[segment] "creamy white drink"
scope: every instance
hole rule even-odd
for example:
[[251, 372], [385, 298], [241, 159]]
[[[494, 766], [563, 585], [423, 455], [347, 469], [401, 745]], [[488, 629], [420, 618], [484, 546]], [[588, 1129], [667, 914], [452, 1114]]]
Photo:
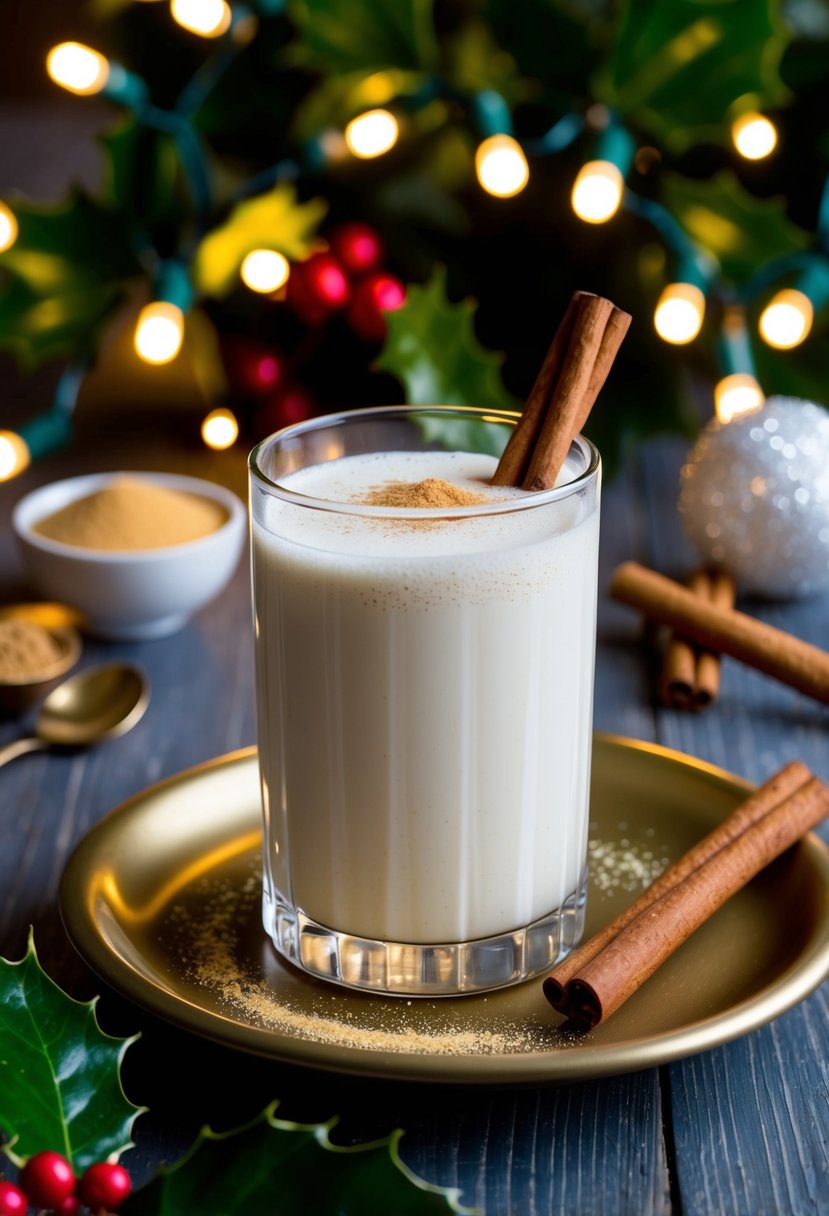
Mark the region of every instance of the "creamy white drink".
[[[391, 943], [458, 943], [510, 933], [552, 915], [547, 954], [558, 954], [557, 914], [583, 897], [588, 813], [599, 518], [597, 472], [584, 492], [559, 497], [490, 487], [495, 457], [459, 452], [383, 451], [317, 463], [277, 478], [285, 493], [260, 494], [252, 510], [259, 752], [265, 815], [265, 920], [278, 945], [292, 913], [342, 934]], [[434, 477], [487, 497], [487, 505], [464, 508], [460, 519], [359, 506], [387, 482], [412, 483]], [[351, 504], [342, 513], [314, 502]], [[563, 479], [584, 471], [571, 466]]]

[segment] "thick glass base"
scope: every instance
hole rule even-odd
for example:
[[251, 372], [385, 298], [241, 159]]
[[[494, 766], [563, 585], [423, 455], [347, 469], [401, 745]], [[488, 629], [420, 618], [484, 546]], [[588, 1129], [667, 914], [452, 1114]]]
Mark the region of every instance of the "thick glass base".
[[500, 935], [459, 943], [439, 944], [397, 943], [356, 937], [329, 929], [277, 899], [270, 900], [266, 888], [263, 903], [263, 923], [280, 954], [312, 975], [348, 987], [388, 995], [416, 997], [454, 996], [487, 991], [515, 984], [545, 973], [580, 940], [584, 926], [587, 881], [585, 876], [579, 888], [556, 910], [527, 926]]

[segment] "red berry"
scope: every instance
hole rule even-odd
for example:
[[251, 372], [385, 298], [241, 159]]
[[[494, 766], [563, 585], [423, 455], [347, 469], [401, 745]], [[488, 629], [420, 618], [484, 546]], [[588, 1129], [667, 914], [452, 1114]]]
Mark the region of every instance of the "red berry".
[[20, 1175], [20, 1185], [31, 1204], [38, 1208], [53, 1208], [74, 1193], [76, 1179], [70, 1163], [61, 1155], [53, 1151], [44, 1151], [32, 1156], [23, 1168]]
[[378, 233], [371, 226], [357, 222], [349, 222], [340, 225], [330, 233], [329, 239], [333, 251], [348, 272], [355, 277], [360, 277], [380, 266], [383, 256], [383, 243]]
[[81, 1201], [74, 1195], [68, 1197], [53, 1209], [53, 1216], [76, 1216], [81, 1207]]
[[405, 286], [400, 280], [388, 274], [378, 273], [370, 276], [362, 281], [356, 286], [347, 315], [348, 322], [355, 333], [366, 341], [377, 342], [384, 340], [387, 330], [385, 312], [394, 311], [402, 307], [405, 302]]
[[295, 266], [288, 281], [286, 296], [288, 303], [302, 320], [311, 325], [319, 324], [330, 313], [346, 306], [350, 295], [349, 282], [340, 263], [329, 253], [319, 252], [312, 255], [306, 261]]
[[0, 1180], [0, 1216], [24, 1216], [28, 1208], [28, 1199], [21, 1189], [8, 1181]]
[[78, 1190], [80, 1200], [95, 1212], [102, 1208], [115, 1211], [131, 1192], [131, 1180], [126, 1170], [118, 1164], [104, 1162], [90, 1166], [80, 1180]]
[[270, 391], [280, 382], [283, 374], [282, 364], [280, 355], [265, 344], [244, 338], [228, 337], [222, 343], [222, 352], [228, 377], [232, 388], [248, 396], [257, 396]]

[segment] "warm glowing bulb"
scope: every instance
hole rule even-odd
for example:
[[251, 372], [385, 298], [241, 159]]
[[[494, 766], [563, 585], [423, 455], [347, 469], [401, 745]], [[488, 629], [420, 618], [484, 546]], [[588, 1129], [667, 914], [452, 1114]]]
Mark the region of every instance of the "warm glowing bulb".
[[224, 450], [232, 446], [239, 434], [239, 426], [236, 418], [230, 410], [222, 408], [211, 411], [204, 419], [201, 426], [201, 435], [204, 442], [207, 446], [215, 450]]
[[0, 201], [0, 252], [3, 252], [11, 247], [14, 243], [18, 234], [18, 224], [14, 213], [10, 210], [6, 204]]
[[677, 282], [667, 285], [663, 291], [657, 304], [654, 316], [655, 329], [662, 339], [673, 344], [683, 344], [691, 342], [699, 333], [703, 323], [705, 308], [705, 297], [700, 288], [690, 283]]
[[762, 337], [770, 345], [779, 349], [789, 349], [796, 346], [806, 338], [811, 330], [814, 316], [814, 310], [811, 300], [803, 293], [794, 289], [785, 289], [778, 292], [764, 309], [759, 321], [759, 329]]
[[91, 95], [99, 93], [107, 83], [109, 76], [109, 65], [107, 60], [95, 50], [75, 42], [66, 42], [56, 46], [48, 53], [46, 65], [49, 76], [57, 84], [70, 91], [80, 95]]
[[732, 138], [739, 153], [745, 158], [751, 160], [763, 159], [773, 151], [778, 139], [776, 127], [769, 119], [757, 112], [743, 115], [732, 123]]
[[579, 172], [574, 184], [571, 197], [571, 202], [576, 215], [583, 220], [590, 223], [603, 223], [610, 219], [618, 210], [621, 202], [624, 188], [624, 178], [617, 166], [608, 161], [592, 161], [584, 165]]
[[761, 388], [754, 376], [746, 373], [736, 373], [725, 377], [715, 386], [714, 395], [717, 418], [723, 423], [729, 422], [734, 418], [759, 409], [763, 404], [765, 399]]
[[0, 481], [8, 480], [20, 474], [30, 463], [30, 453], [27, 445], [20, 435], [10, 431], [0, 431]]
[[287, 282], [290, 272], [290, 264], [283, 254], [277, 251], [264, 249], [258, 249], [249, 253], [241, 263], [240, 274], [243, 281], [252, 291], [265, 294], [275, 292]]
[[145, 306], [139, 315], [134, 341], [136, 350], [141, 359], [152, 364], [164, 364], [173, 360], [178, 354], [182, 345], [184, 330], [184, 317], [181, 309], [169, 302], [157, 301]]
[[170, 7], [173, 18], [181, 26], [191, 32], [209, 38], [220, 36], [225, 33], [231, 24], [232, 14], [229, 4], [224, 0], [171, 0]]
[[389, 151], [397, 141], [399, 133], [399, 127], [395, 116], [385, 109], [375, 109], [364, 113], [351, 120], [346, 127], [344, 134], [348, 149], [354, 156], [365, 159], [376, 157]]
[[476, 150], [475, 159], [476, 174], [481, 185], [487, 192], [496, 197], [511, 197], [519, 193], [527, 184], [529, 177], [529, 168], [523, 150], [514, 138], [505, 134], [496, 134], [484, 140]]

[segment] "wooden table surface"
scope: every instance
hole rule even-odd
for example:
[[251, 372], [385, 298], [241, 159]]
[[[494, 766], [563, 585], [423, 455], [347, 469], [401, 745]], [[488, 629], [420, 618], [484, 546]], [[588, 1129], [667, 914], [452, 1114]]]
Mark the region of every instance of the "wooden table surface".
[[[142, 664], [152, 683], [152, 704], [143, 721], [128, 735], [84, 753], [25, 755], [0, 771], [0, 807], [5, 832], [0, 857], [0, 955], [21, 958], [31, 924], [43, 964], [56, 980], [82, 998], [101, 991], [100, 1022], [113, 1034], [142, 1033], [127, 1055], [124, 1080], [130, 1099], [151, 1109], [135, 1123], [136, 1147], [124, 1161], [141, 1180], [159, 1159], [177, 1156], [205, 1121], [220, 1129], [244, 1122], [277, 1097], [282, 1117], [318, 1121], [340, 1114], [343, 1142], [363, 1140], [403, 1127], [403, 1160], [429, 1181], [460, 1187], [463, 1201], [490, 1216], [645, 1214], [756, 1216], [829, 1211], [829, 1014], [827, 985], [771, 1023], [717, 1049], [646, 1071], [577, 1084], [494, 1088], [406, 1083], [348, 1077], [250, 1057], [174, 1028], [120, 997], [89, 972], [69, 945], [57, 912], [56, 891], [65, 861], [77, 840], [112, 807], [167, 775], [255, 742], [248, 568], [244, 559], [228, 588], [177, 635], [141, 644], [86, 643], [84, 664], [117, 654]], [[823, 706], [735, 662], [725, 660], [722, 697], [699, 716], [660, 709], [653, 696], [653, 666], [636, 613], [607, 599], [607, 582], [617, 563], [630, 557], [681, 578], [692, 568], [675, 512], [678, 471], [687, 445], [671, 438], [642, 446], [604, 492], [595, 724], [599, 730], [667, 745], [758, 783], [796, 756], [829, 779], [829, 713]], [[243, 451], [216, 455], [150, 436], [143, 442], [85, 442], [33, 466], [21, 479], [0, 486], [0, 603], [30, 598], [7, 524], [12, 505], [25, 490], [56, 477], [105, 467], [175, 469], [220, 480], [245, 495]], [[829, 644], [829, 597], [783, 604], [740, 603], [747, 610], [824, 648]], [[26, 720], [0, 722], [0, 744], [25, 730]]]

